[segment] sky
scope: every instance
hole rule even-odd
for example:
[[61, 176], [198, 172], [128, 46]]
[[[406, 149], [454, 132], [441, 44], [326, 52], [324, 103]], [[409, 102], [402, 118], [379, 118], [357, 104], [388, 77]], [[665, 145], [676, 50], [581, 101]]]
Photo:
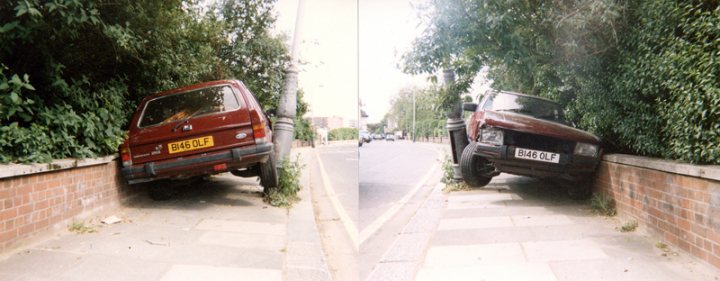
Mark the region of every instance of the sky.
[[[412, 40], [422, 31], [417, 14], [408, 0], [306, 0], [300, 25], [299, 58], [304, 62], [299, 73], [299, 87], [304, 90], [311, 109], [310, 116], [340, 116], [346, 119], [357, 119], [358, 111], [358, 96], [362, 102], [364, 111], [368, 114], [368, 123], [378, 123], [389, 109], [391, 98], [403, 88], [412, 86], [423, 87], [428, 84], [425, 77], [405, 75], [397, 67], [400, 56], [410, 48]], [[298, 0], [278, 0], [276, 7], [278, 18], [275, 30], [293, 36], [298, 5]]]

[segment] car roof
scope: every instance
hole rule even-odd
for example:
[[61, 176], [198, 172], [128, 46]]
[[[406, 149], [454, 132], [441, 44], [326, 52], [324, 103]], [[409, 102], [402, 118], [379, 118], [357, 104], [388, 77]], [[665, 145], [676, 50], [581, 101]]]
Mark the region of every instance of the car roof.
[[543, 97], [526, 94], [517, 92], [500, 90], [491, 89], [486, 92], [486, 94], [498, 94], [498, 93], [514, 95], [521, 96], [538, 99], [554, 103], [558, 103], [557, 102]]
[[243, 83], [238, 80], [224, 79], [226, 80], [218, 80], [199, 83], [194, 84], [176, 88], [174, 88], [152, 94], [145, 97], [144, 99], [148, 100], [163, 96], [184, 92], [210, 87], [218, 85], [229, 84], [233, 84], [238, 85]]

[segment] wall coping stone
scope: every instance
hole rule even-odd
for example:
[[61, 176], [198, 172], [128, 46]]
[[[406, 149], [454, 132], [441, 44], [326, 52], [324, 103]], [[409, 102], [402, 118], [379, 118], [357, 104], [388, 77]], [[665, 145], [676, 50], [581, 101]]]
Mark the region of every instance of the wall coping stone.
[[603, 157], [604, 161], [621, 164], [657, 170], [661, 171], [711, 180], [720, 181], [720, 165], [697, 165], [675, 161], [653, 158], [640, 156], [621, 154], [608, 154]]
[[49, 163], [19, 164], [0, 164], [0, 179], [13, 177], [30, 175], [40, 173], [83, 167], [105, 164], [113, 161], [118, 156], [114, 155], [105, 156], [96, 158], [72, 159], [62, 159], [54, 160]]

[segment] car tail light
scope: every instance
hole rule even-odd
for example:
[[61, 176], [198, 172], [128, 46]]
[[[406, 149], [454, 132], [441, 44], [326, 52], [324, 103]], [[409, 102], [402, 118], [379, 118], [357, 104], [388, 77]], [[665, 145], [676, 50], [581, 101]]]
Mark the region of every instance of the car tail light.
[[250, 111], [250, 117], [252, 125], [253, 132], [253, 136], [255, 140], [256, 143], [262, 142], [266, 141], [264, 139], [266, 136], [266, 126], [265, 121], [261, 118], [260, 113], [256, 110], [254, 109]]
[[120, 153], [122, 164], [123, 167], [127, 167], [132, 166], [131, 152], [129, 148], [125, 145], [124, 144], [121, 146]]

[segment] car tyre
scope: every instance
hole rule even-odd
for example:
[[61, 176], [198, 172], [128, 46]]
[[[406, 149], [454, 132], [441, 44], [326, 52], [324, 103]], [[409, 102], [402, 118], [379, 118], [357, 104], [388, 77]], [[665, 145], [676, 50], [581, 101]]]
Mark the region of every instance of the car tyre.
[[271, 153], [268, 159], [265, 163], [258, 163], [258, 172], [261, 186], [263, 186], [263, 192], [267, 194], [269, 193], [271, 189], [277, 188], [279, 180], [275, 157], [274, 153]]
[[460, 161], [460, 166], [464, 181], [471, 187], [482, 187], [486, 185], [491, 181], [492, 177], [485, 176], [481, 175], [481, 167], [488, 162], [485, 158], [478, 156], [474, 154], [477, 146], [477, 142], [470, 142], [464, 149]]
[[568, 197], [574, 200], [585, 200], [589, 199], [592, 195], [592, 180], [583, 180], [581, 181], [571, 181], [566, 184], [567, 188], [567, 193]]

